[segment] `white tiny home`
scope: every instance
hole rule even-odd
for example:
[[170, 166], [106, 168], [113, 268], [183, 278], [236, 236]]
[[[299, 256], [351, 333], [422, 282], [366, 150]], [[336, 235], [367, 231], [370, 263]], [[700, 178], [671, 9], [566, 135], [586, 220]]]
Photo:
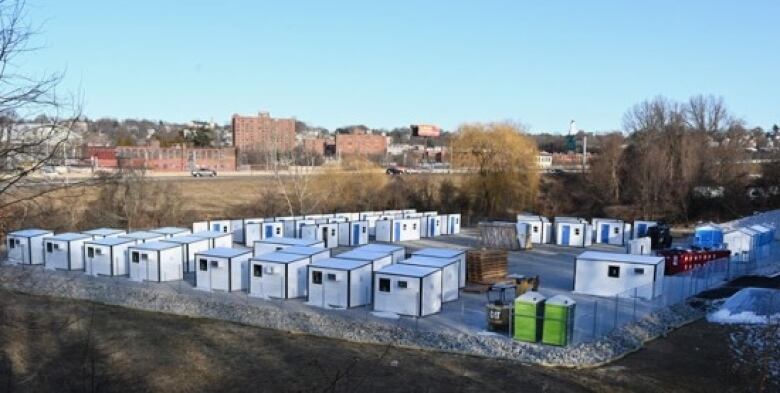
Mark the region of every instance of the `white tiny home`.
[[52, 231], [37, 229], [25, 229], [11, 232], [7, 236], [8, 262], [14, 264], [21, 264], [36, 265], [44, 263], [44, 255], [43, 238], [54, 235]]
[[158, 233], [162, 235], [166, 238], [172, 238], [172, 237], [189, 235], [192, 233], [189, 229], [177, 227], [160, 227], [162, 228], [152, 229], [148, 232]]
[[626, 247], [626, 254], [643, 255], [652, 255], [652, 246], [650, 237], [645, 236], [635, 239], [628, 240]]
[[212, 248], [203, 252], [196, 253], [197, 266], [196, 275], [196, 289], [211, 291], [215, 290], [228, 292], [233, 291], [241, 291], [247, 289], [249, 280], [248, 267], [249, 261], [252, 255], [250, 250], [219, 247], [220, 248]]
[[635, 239], [647, 236], [649, 228], [657, 226], [657, 221], [639, 220], [634, 220], [632, 228], [632, 238]]
[[322, 241], [326, 249], [327, 248], [333, 248], [338, 247], [338, 230], [339, 226], [336, 222], [331, 224], [325, 223], [318, 223], [320, 224], [308, 225], [303, 225], [300, 229], [300, 239], [317, 240]]
[[131, 239], [116, 237], [107, 237], [84, 242], [85, 258], [85, 273], [94, 276], [122, 276], [128, 274], [127, 252], [129, 247], [135, 245], [135, 241]]
[[165, 237], [164, 235], [157, 233], [145, 231], [137, 231], [124, 234], [118, 237], [126, 238], [134, 240], [136, 244], [141, 244], [147, 242], [158, 241], [164, 239]]
[[567, 246], [586, 247], [592, 245], [592, 238], [591, 225], [586, 222], [571, 220], [562, 220], [556, 217], [555, 224], [555, 236], [557, 245]]
[[326, 219], [326, 223], [343, 223], [349, 221], [347, 218], [343, 217], [332, 217]]
[[437, 216], [438, 214], [438, 212], [436, 211], [424, 211], [426, 212], [422, 212], [423, 216]]
[[441, 229], [441, 234], [446, 235], [452, 235], [459, 234], [461, 229], [461, 214], [446, 214], [442, 216]]
[[574, 292], [579, 293], [598, 296], [610, 296], [637, 297], [647, 299], [652, 299], [662, 295], [663, 291], [665, 259], [659, 256], [636, 255], [591, 251], [587, 251], [576, 257], [574, 276]]
[[387, 254], [392, 256], [392, 262], [397, 263], [402, 260], [406, 258], [406, 251], [405, 247], [401, 246], [394, 245], [382, 244], [371, 243], [360, 247], [354, 248], [354, 250], [383, 253]]
[[295, 224], [296, 218], [290, 216], [285, 217], [277, 217], [273, 220], [276, 222], [282, 223], [283, 227], [283, 235], [286, 237], [296, 237], [295, 234], [296, 230]]
[[80, 232], [89, 236], [94, 240], [103, 238], [116, 237], [120, 236], [126, 233], [125, 230], [110, 228], [97, 228]]
[[193, 233], [192, 236], [202, 238], [209, 239], [210, 244], [210, 248], [217, 248], [221, 247], [228, 248], [232, 247], [232, 234], [213, 231], [202, 231]]
[[625, 223], [621, 220], [616, 219], [594, 218], [592, 224], [595, 242], [599, 244], [618, 245], [624, 245], [624, 235]]
[[368, 229], [368, 221], [346, 221], [338, 224], [338, 246], [357, 246], [367, 244], [369, 240]]
[[441, 258], [418, 256], [412, 256], [411, 258], [401, 261], [400, 264], [405, 264], [433, 268], [441, 270], [441, 289], [443, 302], [455, 301], [459, 298], [460, 276], [460, 266], [458, 258]]
[[177, 237], [164, 239], [163, 242], [171, 243], [180, 245], [183, 263], [183, 273], [191, 273], [195, 272], [195, 263], [196, 265], [195, 254], [197, 253], [205, 251], [211, 248], [211, 239], [199, 237], [188, 235], [190, 236], [179, 236]]
[[208, 221], [198, 221], [192, 223], [192, 232], [200, 232], [209, 230], [209, 225]]
[[331, 257], [331, 250], [329, 249], [317, 247], [295, 246], [287, 247], [280, 250], [277, 252], [285, 253], [294, 254], [307, 257], [310, 263], [321, 260], [327, 259]]
[[723, 238], [724, 247], [730, 251], [733, 259], [746, 261], [751, 259], [751, 253], [753, 249], [755, 231], [748, 229], [746, 232], [743, 227], [737, 229], [731, 230], [724, 233]]
[[258, 297], [267, 299], [276, 298], [285, 299], [305, 297], [307, 292], [307, 270], [310, 260], [308, 256], [288, 253], [276, 252], [263, 255], [250, 259], [249, 296]]
[[532, 244], [546, 244], [550, 243], [552, 235], [552, 224], [547, 217], [535, 215], [525, 215], [521, 214], [517, 216], [517, 222], [528, 224], [530, 232], [530, 239]]
[[222, 219], [218, 220], [209, 220], [209, 225], [208, 230], [211, 231], [218, 232], [226, 234], [231, 234], [232, 235], [231, 220]]
[[394, 242], [414, 240], [420, 240], [420, 229], [419, 231], [420, 220], [416, 219], [394, 219], [392, 220], [381, 220], [376, 222], [376, 240], [384, 242]]
[[296, 246], [305, 247], [324, 248], [324, 242], [316, 240], [302, 239], [284, 237], [282, 238], [274, 238], [257, 241], [254, 244], [253, 250], [256, 257], [266, 253], [278, 251], [288, 247], [294, 247]]
[[134, 281], [146, 281], [157, 282], [174, 281], [183, 279], [183, 266], [184, 264], [181, 245], [173, 243], [159, 241], [161, 242], [149, 242], [132, 246], [128, 249], [129, 259], [129, 278]]
[[284, 233], [284, 222], [259, 222], [257, 223], [248, 223], [245, 225], [244, 240], [246, 247], [252, 247], [256, 241], [278, 237], [283, 237]]
[[412, 253], [413, 256], [419, 256], [449, 259], [457, 259], [459, 264], [459, 287], [461, 288], [465, 287], [466, 281], [466, 277], [467, 257], [466, 250], [453, 249], [447, 248], [423, 248]]
[[404, 214], [404, 211], [402, 210], [385, 210], [381, 212], [384, 215], [390, 215], [395, 216]]
[[386, 267], [374, 274], [374, 311], [395, 313], [401, 315], [421, 317], [437, 313], [441, 310], [442, 300], [442, 273], [441, 269], [413, 265], [395, 264]]
[[441, 235], [441, 216], [437, 215], [424, 215], [420, 220], [420, 237], [435, 237]]
[[293, 231], [290, 233], [288, 233], [285, 227], [284, 233], [285, 237], [289, 237], [302, 238], [302, 227], [306, 225], [316, 225], [316, 219], [298, 219], [293, 221]]
[[[234, 223], [231, 224], [233, 229], [233, 239], [234, 243], [239, 243], [252, 245], [253, 243], [247, 241], [246, 237], [247, 225], [252, 224], [265, 222], [266, 220], [263, 218], [247, 218], [240, 220], [234, 220]], [[284, 225], [280, 223], [280, 225]]]
[[402, 213], [407, 214], [416, 213], [416, 209], [405, 209], [401, 210]]
[[380, 252], [374, 252], [357, 249], [352, 250], [341, 253], [335, 256], [336, 258], [345, 259], [365, 261], [371, 262], [372, 266], [372, 270], [376, 271], [388, 265], [393, 264], [392, 255]]
[[86, 241], [91, 240], [91, 236], [85, 234], [75, 233], [63, 233], [52, 236], [43, 238], [44, 248], [44, 264], [45, 268], [55, 270], [84, 270], [84, 261], [83, 246]]
[[335, 218], [341, 217], [346, 219], [346, 221], [360, 221], [360, 214], [358, 213], [339, 213], [335, 214]]
[[370, 304], [371, 300], [372, 271], [371, 262], [365, 261], [334, 258], [321, 260], [308, 265], [307, 283], [308, 285], [307, 304], [327, 308], [341, 308], [345, 309]]
[[404, 213], [403, 218], [419, 218], [423, 217], [423, 214], [421, 213], [414, 212], [412, 213]]
[[369, 216], [370, 217], [378, 217], [382, 215], [382, 211], [365, 211], [359, 213], [359, 219], [362, 220], [367, 220]]

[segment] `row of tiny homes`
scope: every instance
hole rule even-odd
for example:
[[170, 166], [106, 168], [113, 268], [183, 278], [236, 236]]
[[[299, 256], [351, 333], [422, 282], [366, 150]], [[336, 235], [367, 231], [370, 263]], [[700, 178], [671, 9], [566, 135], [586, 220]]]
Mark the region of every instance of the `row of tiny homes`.
[[553, 222], [543, 216], [527, 214], [518, 214], [517, 219], [518, 225], [523, 225], [524, 232], [529, 233], [531, 243], [540, 244], [554, 243], [558, 245], [569, 246], [586, 247], [594, 244], [627, 245], [629, 240], [646, 236], [649, 228], [658, 224], [652, 221], [635, 221], [633, 225], [618, 219], [608, 218], [594, 218], [589, 222], [583, 218], [573, 217], [556, 217]]

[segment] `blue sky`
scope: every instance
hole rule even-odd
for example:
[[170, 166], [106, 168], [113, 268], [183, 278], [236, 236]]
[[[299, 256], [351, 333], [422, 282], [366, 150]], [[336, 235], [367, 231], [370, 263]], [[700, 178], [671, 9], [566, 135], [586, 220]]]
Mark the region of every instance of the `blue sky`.
[[90, 117], [132, 117], [181, 121], [197, 119], [227, 122], [233, 113], [251, 114], [266, 109], [273, 116], [294, 116], [308, 123], [328, 127], [362, 123], [375, 128], [400, 126], [418, 122], [435, 123], [452, 130], [463, 122], [513, 120], [528, 125], [532, 131], [567, 131], [569, 119], [576, 119], [580, 128], [590, 130], [619, 129], [623, 114], [631, 105], [660, 94], [679, 100], [698, 93], [722, 95], [732, 111], [754, 126], [769, 127], [780, 120], [780, 1], [384, 1], [129, 1], [27, 0], [30, 21], [43, 26], [36, 41], [43, 49], [23, 58], [22, 67], [33, 72], [66, 70], [63, 90], [82, 95], [85, 113]]

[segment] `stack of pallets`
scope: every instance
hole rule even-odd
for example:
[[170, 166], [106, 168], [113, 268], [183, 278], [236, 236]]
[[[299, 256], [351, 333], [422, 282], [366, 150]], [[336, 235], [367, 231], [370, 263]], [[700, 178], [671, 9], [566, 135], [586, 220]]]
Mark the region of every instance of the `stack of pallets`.
[[504, 250], [490, 249], [482, 249], [478, 250], [469, 250], [467, 256], [467, 281], [480, 284], [491, 284], [506, 279], [507, 273], [507, 252]]

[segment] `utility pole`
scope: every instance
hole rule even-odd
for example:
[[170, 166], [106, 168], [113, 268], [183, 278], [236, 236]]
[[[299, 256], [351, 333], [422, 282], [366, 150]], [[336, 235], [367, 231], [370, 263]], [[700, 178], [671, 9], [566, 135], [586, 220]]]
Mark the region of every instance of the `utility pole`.
[[582, 160], [583, 170], [584, 174], [587, 169], [587, 134], [583, 134], [583, 156]]

